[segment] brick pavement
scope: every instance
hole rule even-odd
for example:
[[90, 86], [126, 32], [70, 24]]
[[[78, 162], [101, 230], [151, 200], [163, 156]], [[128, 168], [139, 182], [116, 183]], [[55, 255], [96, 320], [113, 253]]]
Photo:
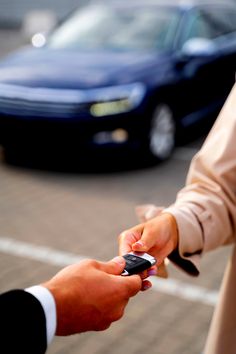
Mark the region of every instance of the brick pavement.
[[[7, 165], [0, 160], [0, 236], [26, 241], [35, 245], [44, 245], [57, 249], [89, 256], [104, 260], [111, 258], [117, 253], [116, 236], [124, 229], [137, 222], [133, 210], [137, 203], [154, 202], [164, 206], [173, 201], [176, 191], [183, 185], [189, 162], [171, 160], [167, 163], [150, 169], [113, 174], [96, 175], [57, 173], [25, 169]], [[134, 298], [128, 306], [125, 317], [103, 333], [88, 333], [68, 338], [56, 338], [48, 351], [49, 354], [120, 354], [127, 352], [134, 354], [200, 354], [203, 347], [213, 310], [210, 306], [183, 300], [177, 297], [162, 294], [155, 291], [149, 291]], [[59, 268], [43, 263], [0, 253], [0, 292], [13, 287], [25, 287], [43, 281], [54, 274]], [[170, 266], [171, 277], [210, 289], [218, 290], [230, 248], [224, 248], [206, 256], [202, 263], [202, 276], [197, 279], [191, 278]], [[4, 41], [0, 40], [0, 56], [9, 51], [20, 42], [11, 32], [11, 37], [0, 31], [0, 39], [12, 38], [8, 44]], [[169, 173], [175, 169], [175, 174]]]
[[[60, 174], [44, 171], [36, 171], [0, 164], [0, 236], [11, 237], [18, 240], [23, 240], [38, 245], [45, 245], [58, 249], [107, 260], [117, 253], [116, 237], [120, 231], [136, 222], [133, 210], [134, 205], [146, 195], [152, 201], [156, 199], [165, 203], [181, 184], [187, 164], [182, 162], [182, 176], [173, 184], [173, 177], [163, 178], [164, 175], [168, 176], [168, 170], [175, 162], [170, 160], [167, 164], [150, 169], [109, 175]], [[144, 351], [148, 354], [199, 354], [202, 350], [213, 309], [212, 307], [180, 299], [172, 296], [159, 294], [153, 290], [135, 297], [131, 302], [122, 321], [116, 323], [105, 333], [89, 333], [64, 339], [56, 339], [48, 351], [49, 354], [120, 354], [129, 350], [129, 354], [140, 354]], [[15, 287], [25, 287], [42, 281], [54, 274], [59, 268], [35, 261], [6, 255], [0, 253], [0, 291]], [[171, 277], [212, 289], [218, 289], [229, 249], [223, 249], [207, 256], [203, 262], [203, 275], [197, 279], [193, 279], [171, 267]], [[163, 190], [164, 186], [170, 193], [166, 196]]]

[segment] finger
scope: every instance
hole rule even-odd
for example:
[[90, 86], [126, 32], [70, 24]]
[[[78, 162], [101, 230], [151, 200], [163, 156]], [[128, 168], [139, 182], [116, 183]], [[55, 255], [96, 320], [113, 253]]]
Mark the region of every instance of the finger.
[[164, 278], [168, 278], [168, 273], [165, 262], [164, 262], [158, 267], [157, 268], [157, 274], [155, 274], [159, 277]]
[[156, 264], [158, 268], [159, 268], [161, 264], [165, 261], [166, 257], [170, 254], [173, 249], [171, 244], [169, 241], [162, 249], [158, 250], [158, 251], [155, 256], [157, 260], [157, 264]]
[[138, 274], [141, 278], [143, 280], [147, 278], [148, 276], [148, 270], [146, 270]]
[[131, 297], [136, 295], [142, 288], [142, 281], [139, 275], [133, 275], [131, 276], [123, 276], [119, 277], [122, 278], [121, 280], [124, 285], [127, 292], [127, 297]]
[[132, 245], [138, 241], [141, 237], [143, 228], [142, 225], [138, 225], [137, 228], [134, 228], [131, 230], [124, 231], [119, 237], [119, 254], [122, 255], [126, 254], [132, 251]]
[[148, 280], [144, 280], [142, 283], [142, 287], [141, 290], [144, 291], [145, 291], [151, 288], [152, 287], [152, 283]]
[[134, 251], [141, 252], [147, 252], [155, 245], [156, 241], [157, 238], [155, 233], [152, 232], [149, 228], [145, 227], [144, 228], [141, 238], [134, 243], [132, 247], [133, 252]]
[[99, 269], [109, 274], [118, 275], [120, 275], [123, 271], [126, 263], [124, 258], [120, 256], [114, 258], [108, 262], [105, 263], [99, 262]]
[[149, 268], [147, 272], [148, 274], [148, 278], [149, 276], [153, 276], [157, 275], [158, 271], [157, 267], [156, 266], [152, 266], [154, 267]]
[[153, 266], [148, 269], [140, 273], [139, 274], [142, 280], [143, 278], [143, 280], [149, 277], [150, 276], [158, 275], [157, 274], [157, 267], [155, 266]]

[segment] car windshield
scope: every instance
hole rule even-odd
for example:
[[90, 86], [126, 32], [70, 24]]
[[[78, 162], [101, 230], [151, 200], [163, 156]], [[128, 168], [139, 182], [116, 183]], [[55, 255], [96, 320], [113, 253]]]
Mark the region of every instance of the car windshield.
[[78, 11], [58, 28], [54, 32], [48, 40], [48, 46], [51, 48], [76, 48], [89, 50], [98, 49], [125, 50], [152, 50], [169, 49], [173, 44], [174, 38], [179, 21], [180, 15], [178, 11], [171, 8], [160, 7], [156, 6], [152, 7], [140, 7], [114, 8], [101, 6], [94, 6]]

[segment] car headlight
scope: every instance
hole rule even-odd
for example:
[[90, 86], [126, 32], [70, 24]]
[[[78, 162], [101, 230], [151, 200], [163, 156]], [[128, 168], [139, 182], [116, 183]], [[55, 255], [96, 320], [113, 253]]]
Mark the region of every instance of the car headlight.
[[101, 116], [117, 114], [129, 111], [133, 108], [128, 99], [122, 99], [124, 100], [106, 102], [98, 103], [93, 104], [90, 109], [90, 113], [94, 116], [98, 116], [97, 117]]
[[122, 113], [130, 111], [135, 108], [140, 104], [144, 97], [146, 90], [143, 84], [139, 83], [127, 85], [122, 86], [110, 87], [99, 89], [97, 89], [89, 93], [94, 94], [93, 103], [90, 108], [90, 112], [93, 116], [97, 117]]
[[47, 116], [64, 117], [77, 114], [77, 111], [80, 106], [85, 106], [90, 114], [95, 117], [117, 114], [130, 111], [138, 106], [142, 101], [146, 93], [146, 89], [144, 85], [140, 83], [99, 88], [82, 90], [80, 89], [64, 89], [29, 87], [0, 83], [0, 112], [7, 114], [14, 114], [26, 116]]

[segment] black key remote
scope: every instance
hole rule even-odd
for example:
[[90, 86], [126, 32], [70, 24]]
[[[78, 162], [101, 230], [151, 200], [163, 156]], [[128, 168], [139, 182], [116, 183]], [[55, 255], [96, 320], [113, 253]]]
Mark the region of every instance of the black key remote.
[[122, 275], [130, 275], [137, 274], [147, 269], [156, 264], [156, 259], [150, 255], [146, 253], [131, 252], [123, 256], [124, 257], [126, 261], [126, 265]]

